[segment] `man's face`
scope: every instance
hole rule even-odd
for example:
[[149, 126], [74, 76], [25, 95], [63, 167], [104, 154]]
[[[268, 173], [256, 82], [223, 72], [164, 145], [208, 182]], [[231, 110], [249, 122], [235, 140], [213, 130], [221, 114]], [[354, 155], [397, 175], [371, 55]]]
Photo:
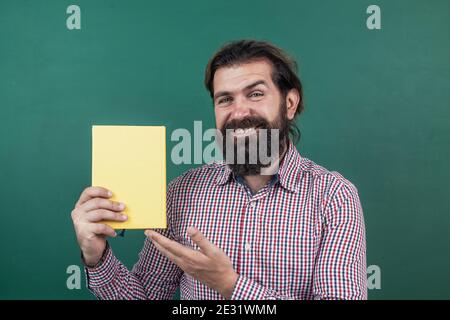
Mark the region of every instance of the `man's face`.
[[271, 76], [272, 69], [270, 64], [266, 60], [262, 60], [240, 65], [220, 68], [215, 72], [213, 84], [214, 88], [214, 100], [216, 123], [216, 128], [221, 129], [229, 122], [233, 120], [241, 120], [248, 117], [257, 116], [261, 117], [269, 123], [276, 119], [279, 114], [279, 110], [281, 99], [279, 91], [273, 82]]
[[[288, 131], [288, 120], [291, 116], [287, 109], [286, 104], [271, 77], [272, 69], [271, 64], [264, 60], [260, 60], [240, 65], [220, 68], [216, 72], [214, 78], [214, 99], [216, 126], [225, 138], [234, 142], [235, 154], [240, 152], [249, 153], [248, 145], [242, 150], [236, 147], [237, 139], [248, 139], [252, 135], [257, 135], [258, 129], [269, 129], [266, 143], [267, 147], [270, 151], [270, 129], [279, 129], [280, 147], [282, 153], [283, 143]], [[243, 175], [259, 174], [262, 166], [260, 163], [253, 165], [246, 164], [237, 166], [235, 162], [231, 167], [234, 172]], [[262, 142], [258, 140], [258, 144]]]

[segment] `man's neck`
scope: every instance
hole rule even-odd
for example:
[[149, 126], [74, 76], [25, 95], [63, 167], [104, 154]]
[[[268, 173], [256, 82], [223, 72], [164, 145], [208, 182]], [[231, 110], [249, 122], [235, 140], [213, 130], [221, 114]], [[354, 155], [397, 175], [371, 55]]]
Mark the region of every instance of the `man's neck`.
[[[257, 175], [253, 175], [243, 176], [243, 178], [248, 186], [251, 190], [253, 194], [255, 194], [265, 186], [266, 186], [268, 182], [272, 179], [273, 175], [277, 173], [278, 172], [274, 172], [274, 174]], [[289, 146], [289, 142], [287, 142], [283, 151], [283, 154], [276, 159], [272, 165], [272, 166], [277, 167], [279, 167], [287, 151]]]

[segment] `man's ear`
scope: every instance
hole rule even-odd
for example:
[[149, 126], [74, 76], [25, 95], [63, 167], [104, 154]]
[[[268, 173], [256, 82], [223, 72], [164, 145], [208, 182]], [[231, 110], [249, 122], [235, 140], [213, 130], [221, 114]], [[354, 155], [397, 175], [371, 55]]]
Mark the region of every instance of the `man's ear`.
[[298, 90], [296, 89], [292, 89], [287, 93], [286, 97], [287, 115], [288, 120], [292, 120], [295, 116], [300, 100], [300, 96]]

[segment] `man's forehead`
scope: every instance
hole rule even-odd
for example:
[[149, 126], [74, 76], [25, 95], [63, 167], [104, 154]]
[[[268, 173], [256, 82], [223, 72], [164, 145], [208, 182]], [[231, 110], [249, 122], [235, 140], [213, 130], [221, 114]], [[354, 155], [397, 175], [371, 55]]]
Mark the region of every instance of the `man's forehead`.
[[256, 81], [263, 80], [270, 86], [272, 69], [270, 64], [265, 61], [258, 61], [244, 64], [229, 66], [220, 68], [215, 72], [213, 86], [214, 84], [214, 91], [220, 91], [224, 90], [229, 91], [234, 91], [239, 90]]

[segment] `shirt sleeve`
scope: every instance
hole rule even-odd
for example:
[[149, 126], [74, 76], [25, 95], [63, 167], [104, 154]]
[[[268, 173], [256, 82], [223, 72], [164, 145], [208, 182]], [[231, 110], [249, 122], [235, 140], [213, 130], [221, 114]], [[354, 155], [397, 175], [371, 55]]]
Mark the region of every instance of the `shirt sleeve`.
[[367, 299], [366, 249], [365, 228], [363, 214], [357, 190], [350, 182], [341, 185], [326, 206], [324, 211], [323, 220], [323, 231], [321, 243], [318, 255], [316, 261], [313, 288], [314, 299], [321, 300], [326, 299], [363, 300]]
[[[110, 246], [106, 250], [104, 260], [100, 265], [93, 268], [85, 267], [87, 286], [90, 291], [99, 299], [112, 300], [138, 300], [153, 299], [157, 300], [164, 299], [172, 299], [175, 292], [179, 285], [180, 278], [183, 272], [179, 267], [174, 264], [159, 252], [153, 245], [150, 240], [146, 239], [142, 250], [139, 255], [139, 260], [130, 272], [115, 256]], [[158, 231], [165, 236], [168, 236], [167, 232]]]
[[[92, 268], [85, 266], [86, 279], [88, 289], [99, 299], [115, 300], [117, 299], [126, 300], [163, 299], [167, 300], [172, 299], [175, 292], [179, 285], [183, 271], [166, 257], [160, 253], [150, 240], [146, 238], [138, 260], [131, 271], [118, 260], [113, 253], [108, 244], [100, 264]], [[167, 202], [167, 220], [169, 225], [167, 229], [158, 229], [156, 231], [169, 238], [174, 240], [174, 234], [172, 230], [170, 221], [171, 213], [170, 189], [169, 187]]]
[[295, 298], [291, 296], [284, 294], [278, 292], [269, 288], [265, 287], [257, 282], [244, 276], [239, 275], [232, 294], [230, 298], [232, 300], [294, 300]]

